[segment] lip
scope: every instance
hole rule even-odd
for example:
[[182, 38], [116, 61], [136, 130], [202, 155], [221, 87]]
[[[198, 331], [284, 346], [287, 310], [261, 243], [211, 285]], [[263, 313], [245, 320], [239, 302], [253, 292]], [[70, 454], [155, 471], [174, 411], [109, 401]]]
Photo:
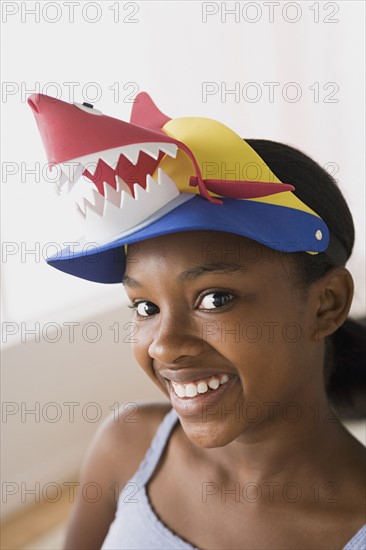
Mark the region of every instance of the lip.
[[[218, 404], [225, 394], [227, 394], [239, 380], [238, 376], [231, 373], [231, 378], [225, 384], [221, 385], [215, 390], [208, 390], [206, 393], [200, 394], [192, 398], [181, 398], [175, 394], [171, 381], [168, 380], [168, 384], [171, 402], [178, 414], [185, 416], [200, 414], [203, 415], [205, 405], [213, 405]], [[210, 412], [208, 409], [206, 413]]]
[[176, 383], [180, 383], [193, 382], [202, 379], [206, 379], [215, 376], [220, 377], [225, 374], [231, 378], [235, 376], [232, 372], [223, 370], [192, 369], [188, 368], [182, 368], [176, 371], [168, 369], [160, 371], [159, 374], [168, 381], [172, 381]]

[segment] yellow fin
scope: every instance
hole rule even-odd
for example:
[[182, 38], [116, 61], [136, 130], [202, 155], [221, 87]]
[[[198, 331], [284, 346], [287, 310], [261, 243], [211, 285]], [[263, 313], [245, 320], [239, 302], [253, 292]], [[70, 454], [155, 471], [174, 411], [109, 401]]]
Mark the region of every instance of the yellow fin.
[[[282, 183], [263, 160], [250, 145], [232, 130], [220, 122], [208, 118], [196, 117], [186, 117], [169, 120], [162, 128], [166, 134], [184, 143], [193, 153], [200, 169], [203, 179], [243, 180], [252, 181]], [[195, 172], [192, 161], [184, 151], [178, 148], [177, 157], [173, 159], [167, 155], [162, 160], [159, 165], [173, 180], [181, 192], [198, 193], [198, 188], [189, 186], [189, 179]], [[290, 191], [282, 193], [254, 199], [245, 199], [297, 209], [320, 217]], [[214, 193], [209, 192], [211, 196], [220, 196]], [[157, 169], [152, 176], [156, 179]]]

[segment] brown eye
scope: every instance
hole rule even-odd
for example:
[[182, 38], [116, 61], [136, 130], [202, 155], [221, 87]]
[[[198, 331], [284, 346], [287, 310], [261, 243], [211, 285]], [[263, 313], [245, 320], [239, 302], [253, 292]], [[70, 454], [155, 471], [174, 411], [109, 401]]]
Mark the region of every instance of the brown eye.
[[146, 301], [139, 301], [141, 302], [136, 302], [133, 304], [128, 306], [133, 309], [134, 309], [139, 317], [149, 317], [159, 312], [159, 308], [154, 304], [152, 302]]
[[201, 302], [202, 309], [216, 309], [224, 306], [232, 301], [233, 295], [227, 292], [221, 292], [216, 291], [208, 293], [204, 296]]

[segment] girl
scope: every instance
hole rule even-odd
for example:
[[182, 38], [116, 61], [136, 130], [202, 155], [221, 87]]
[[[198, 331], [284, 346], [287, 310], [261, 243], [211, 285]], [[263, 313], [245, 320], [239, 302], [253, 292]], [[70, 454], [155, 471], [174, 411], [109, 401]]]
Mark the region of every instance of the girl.
[[[144, 225], [118, 240], [118, 250], [123, 252], [123, 262], [115, 262], [134, 311], [138, 340], [132, 347], [137, 362], [170, 402], [142, 405], [131, 419], [130, 411], [122, 412], [118, 423], [109, 418], [97, 432], [81, 471], [80, 484], [99, 483], [102, 497], [95, 503], [85, 501], [80, 493], [69, 524], [65, 549], [310, 549], [366, 549], [365, 496], [365, 448], [345, 428], [339, 419], [365, 416], [364, 327], [348, 318], [353, 295], [353, 280], [345, 266], [355, 241], [352, 217], [344, 199], [331, 176], [300, 151], [279, 143], [263, 140], [245, 140], [246, 153], [271, 170], [276, 185], [287, 185], [281, 194], [227, 196], [213, 179], [201, 179], [195, 170], [189, 176], [201, 194], [203, 180], [211, 198], [230, 196], [217, 205], [198, 195], [157, 218], [146, 216]], [[186, 178], [187, 151], [174, 159], [156, 159], [182, 192], [181, 174]], [[193, 118], [178, 136], [170, 119], [158, 122], [167, 134], [174, 137], [199, 156], [190, 136], [200, 134]], [[316, 238], [320, 241], [329, 230], [329, 244], [317, 252], [301, 239], [310, 217], [317, 223]], [[88, 263], [88, 272], [75, 268], [73, 274], [95, 280], [103, 280], [97, 261]], [[301, 202], [302, 208], [282, 202], [287, 194]], [[51, 261], [56, 267], [72, 273], [66, 263]], [[104, 242], [98, 262], [108, 261]], [[238, 190], [232, 180], [220, 177], [232, 189]], [[212, 146], [200, 137], [201, 150]]]

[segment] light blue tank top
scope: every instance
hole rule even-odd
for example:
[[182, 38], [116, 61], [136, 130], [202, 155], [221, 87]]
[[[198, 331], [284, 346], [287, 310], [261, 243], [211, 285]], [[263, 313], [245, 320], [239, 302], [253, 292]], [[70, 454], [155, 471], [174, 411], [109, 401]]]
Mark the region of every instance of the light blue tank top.
[[[119, 497], [114, 521], [111, 524], [107, 535], [100, 550], [199, 550], [175, 534], [161, 522], [153, 510], [148, 497], [146, 489], [149, 480], [156, 468], [172, 431], [179, 418], [173, 407], [164, 417], [156, 432], [149, 448], [137, 471], [124, 487]], [[366, 550], [366, 523], [346, 545], [342, 550]]]

